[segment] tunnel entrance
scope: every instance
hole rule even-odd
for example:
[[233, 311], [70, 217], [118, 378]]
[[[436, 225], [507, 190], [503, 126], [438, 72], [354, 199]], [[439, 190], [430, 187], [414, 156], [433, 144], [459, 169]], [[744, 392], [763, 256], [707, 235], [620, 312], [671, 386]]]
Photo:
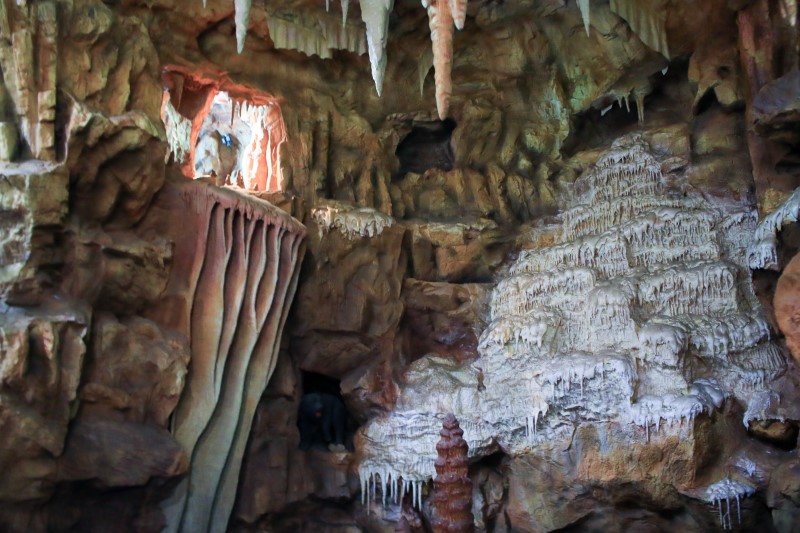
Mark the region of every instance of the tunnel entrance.
[[395, 152], [400, 164], [400, 175], [410, 172], [421, 174], [429, 169], [434, 168], [446, 171], [452, 170], [455, 160], [455, 155], [451, 140], [457, 122], [451, 119], [424, 121], [414, 121], [411, 131], [400, 141]]
[[333, 452], [345, 452], [353, 449], [353, 436], [357, 427], [355, 420], [348, 412], [343, 399], [339, 380], [319, 373], [302, 371], [302, 394], [297, 417], [297, 424], [300, 435], [300, 450], [327, 450]]

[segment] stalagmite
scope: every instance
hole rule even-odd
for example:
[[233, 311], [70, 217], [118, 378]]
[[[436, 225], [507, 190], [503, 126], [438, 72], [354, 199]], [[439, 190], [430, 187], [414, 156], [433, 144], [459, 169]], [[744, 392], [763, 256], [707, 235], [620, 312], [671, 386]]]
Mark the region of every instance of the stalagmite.
[[368, 49], [374, 83], [379, 97], [382, 91], [384, 76], [387, 61], [386, 52], [386, 46], [388, 39], [389, 14], [394, 4], [394, 0], [361, 0], [361, 15], [366, 27]]
[[444, 419], [439, 441], [436, 446], [438, 456], [435, 465], [437, 475], [434, 479], [434, 494], [432, 500], [433, 510], [432, 528], [434, 533], [470, 533], [474, 531], [474, 521], [472, 511], [472, 483], [469, 477], [468, 448], [467, 442], [462, 438], [464, 433], [454, 415], [450, 413]]
[[277, 360], [279, 341], [296, 286], [305, 230], [302, 225], [270, 204], [223, 189], [190, 182], [173, 183], [163, 197], [175, 207], [182, 204], [187, 217], [185, 228], [193, 228], [196, 233], [177, 240], [176, 261], [167, 293], [189, 294], [190, 298], [181, 309], [167, 309], [168, 318], [189, 333], [192, 356], [187, 383], [172, 422], [172, 433], [190, 457], [190, 472], [162, 505], [169, 532], [212, 532], [225, 530], [234, 500], [242, 458], [256, 407]]
[[234, 0], [235, 10], [235, 21], [237, 45], [237, 51], [241, 54], [244, 48], [244, 44], [247, 34], [252, 0]]
[[433, 52], [433, 61], [435, 72], [436, 101], [439, 119], [444, 120], [447, 116], [452, 89], [451, 73], [453, 48], [453, 18], [450, 8], [450, 0], [423, 0], [423, 6], [427, 7]]
[[590, 0], [578, 0], [578, 6], [580, 10], [584, 26], [587, 36], [590, 35]]

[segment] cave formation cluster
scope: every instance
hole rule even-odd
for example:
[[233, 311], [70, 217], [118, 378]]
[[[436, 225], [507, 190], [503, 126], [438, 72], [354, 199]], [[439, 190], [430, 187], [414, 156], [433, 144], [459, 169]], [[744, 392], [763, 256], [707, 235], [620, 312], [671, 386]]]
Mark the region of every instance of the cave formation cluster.
[[[800, 258], [800, 17], [797, 0], [267, 0], [0, 0], [0, 473], [0, 530], [14, 532], [269, 532], [282, 533], [682, 531], [795, 531], [800, 519]], [[324, 393], [347, 408], [345, 446], [299, 446], [298, 409], [306, 393]]]

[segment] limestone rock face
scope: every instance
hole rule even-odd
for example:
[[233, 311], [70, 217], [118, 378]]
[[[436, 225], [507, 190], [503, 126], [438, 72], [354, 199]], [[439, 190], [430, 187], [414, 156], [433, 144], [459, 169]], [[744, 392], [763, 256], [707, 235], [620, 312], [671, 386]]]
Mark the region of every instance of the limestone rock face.
[[64, 166], [39, 162], [17, 163], [0, 163], [0, 172], [3, 178], [0, 188], [0, 212], [2, 216], [0, 239], [0, 293], [5, 302], [20, 305], [35, 305], [42, 298], [43, 284], [48, 281], [42, 277], [41, 270], [52, 264], [63, 262], [63, 253], [54, 243], [57, 236], [54, 229], [63, 222], [67, 212], [67, 175]]
[[368, 361], [385, 352], [384, 343], [391, 344], [402, 313], [401, 293], [404, 255], [402, 247], [404, 232], [402, 227], [394, 225], [383, 229], [381, 233], [372, 237], [355, 234], [352, 239], [337, 229], [330, 230], [317, 240], [312, 236], [312, 255], [306, 268], [311, 269], [298, 293], [295, 314], [313, 319], [297, 322], [292, 331], [293, 352], [297, 354], [301, 369], [340, 378], [352, 370], [367, 365]]
[[139, 317], [131, 317], [120, 322], [110, 313], [98, 313], [94, 319], [93, 328], [94, 335], [93, 358], [84, 372], [84, 384], [79, 395], [85, 404], [83, 412], [113, 410], [118, 412], [127, 420], [140, 423], [149, 422], [162, 428], [167, 428], [170, 416], [177, 404], [185, 382], [190, 355], [187, 339], [176, 332], [164, 330], [155, 323]]
[[5, 437], [0, 448], [0, 459], [5, 474], [0, 482], [0, 499], [4, 502], [20, 502], [48, 497], [58, 478], [56, 458], [63, 452], [72, 410], [76, 403], [86, 349], [85, 337], [89, 323], [87, 315], [62, 304], [52, 306], [50, 311], [14, 309], [0, 314], [0, 345], [2, 352], [0, 363], [0, 385], [3, 391], [0, 397], [0, 426]]
[[454, 284], [438, 282], [428, 282], [409, 278], [404, 281], [403, 288], [404, 313], [403, 320], [403, 333], [408, 345], [406, 349], [408, 353], [436, 353], [459, 360], [474, 358], [477, 354], [479, 330], [488, 304], [489, 284]]
[[800, 516], [800, 463], [796, 458], [783, 463], [773, 474], [768, 493], [768, 505], [773, 509], [772, 513], [774, 518], [777, 530], [782, 533], [791, 531], [795, 527]]
[[72, 426], [63, 456], [59, 460], [59, 470], [60, 478], [67, 481], [90, 480], [100, 483], [103, 487], [127, 487], [146, 484], [153, 477], [173, 477], [187, 472], [188, 463], [186, 455], [181, 447], [166, 430], [143, 424], [122, 421], [100, 420], [81, 420]]
[[768, 137], [778, 140], [795, 144], [800, 140], [797, 134], [797, 125], [800, 120], [800, 106], [797, 101], [796, 95], [800, 89], [800, 75], [797, 71], [793, 71], [764, 86], [756, 96], [753, 102], [753, 117], [754, 123], [759, 132]]

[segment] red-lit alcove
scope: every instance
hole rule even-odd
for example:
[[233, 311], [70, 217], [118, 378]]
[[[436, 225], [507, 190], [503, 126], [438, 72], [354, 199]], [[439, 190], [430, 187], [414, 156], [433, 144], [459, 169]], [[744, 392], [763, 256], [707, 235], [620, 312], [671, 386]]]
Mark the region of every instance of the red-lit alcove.
[[173, 161], [188, 178], [215, 176], [218, 183], [236, 185], [253, 191], [278, 191], [284, 189], [280, 160], [280, 145], [286, 140], [286, 130], [278, 101], [269, 94], [234, 82], [225, 75], [170, 65], [161, 72], [165, 88], [162, 106], [162, 117], [168, 129], [176, 125], [167, 118], [169, 105], [176, 111], [188, 137], [185, 151], [173, 156]]

